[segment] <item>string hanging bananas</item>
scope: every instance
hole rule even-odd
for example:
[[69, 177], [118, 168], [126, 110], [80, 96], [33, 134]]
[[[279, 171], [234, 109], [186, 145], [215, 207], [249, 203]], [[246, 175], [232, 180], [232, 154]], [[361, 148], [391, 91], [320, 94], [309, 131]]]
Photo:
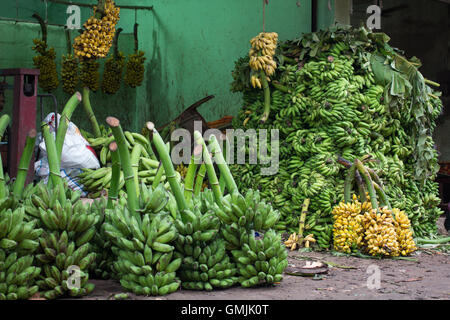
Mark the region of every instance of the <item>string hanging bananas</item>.
[[137, 51], [139, 52], [129, 55], [126, 65], [126, 69], [124, 79], [125, 84], [132, 88], [137, 87], [141, 85], [144, 77], [145, 68], [144, 63], [146, 59], [144, 56], [145, 53], [142, 51]]
[[270, 77], [274, 74], [277, 67], [277, 65], [273, 58], [277, 45], [278, 38], [278, 34], [274, 32], [271, 33], [261, 33], [255, 37], [250, 40], [251, 46], [252, 46], [249, 52], [250, 61], [249, 59], [249, 65], [253, 72], [251, 74], [250, 80], [252, 87], [262, 89], [261, 76], [258, 71], [264, 71], [268, 82], [270, 81]]
[[61, 76], [63, 91], [71, 95], [73, 95], [75, 91], [79, 81], [78, 68], [78, 60], [73, 54], [67, 54], [62, 56], [62, 62]]
[[35, 45], [31, 48], [39, 54], [33, 57], [33, 61], [36, 68], [40, 70], [39, 81], [39, 86], [46, 92], [51, 92], [58, 87], [59, 83], [57, 72], [55, 58], [56, 60], [56, 53], [53, 47], [48, 48], [47, 44], [43, 41], [39, 39], [33, 39], [34, 44]]
[[[93, 6], [93, 15], [83, 24], [84, 30], [82, 34], [75, 38], [73, 46], [75, 56], [83, 60], [88, 59], [94, 59], [106, 57], [112, 45], [114, 36], [116, 30], [115, 27], [119, 19], [120, 8], [115, 6], [114, 1], [110, 0], [106, 0], [103, 10], [98, 10], [97, 6]], [[101, 17], [97, 17], [97, 12], [101, 12]]]

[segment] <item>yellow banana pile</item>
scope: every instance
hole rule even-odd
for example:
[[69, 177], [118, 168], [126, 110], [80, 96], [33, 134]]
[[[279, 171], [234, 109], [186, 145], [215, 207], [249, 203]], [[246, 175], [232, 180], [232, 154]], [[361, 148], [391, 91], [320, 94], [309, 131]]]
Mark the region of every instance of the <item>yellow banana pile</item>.
[[39, 81], [39, 86], [46, 92], [50, 92], [58, 86], [59, 82], [56, 67], [56, 61], [55, 63], [56, 54], [54, 48], [52, 47], [48, 49], [46, 42], [39, 39], [34, 39], [33, 41], [35, 45], [31, 48], [39, 54], [35, 56], [34, 55], [33, 60], [35, 67], [40, 70]]
[[367, 252], [374, 256], [380, 255], [385, 256], [399, 256], [399, 243], [398, 245], [396, 230], [394, 226], [394, 222], [391, 211], [385, 207], [378, 210], [380, 211], [374, 210], [364, 213], [363, 218], [363, 225], [365, 232], [365, 239]]
[[398, 239], [399, 245], [400, 254], [404, 256], [408, 255], [416, 250], [417, 248], [413, 239], [413, 234], [411, 228], [411, 224], [409, 219], [405, 212], [400, 210], [396, 208], [393, 208], [393, 214], [395, 218], [394, 222], [394, 226], [395, 226]]
[[300, 236], [300, 235], [294, 232], [294, 233], [289, 236], [288, 240], [284, 242], [285, 246], [289, 248], [290, 248], [291, 252], [298, 248], [299, 248], [303, 243], [305, 248], [309, 248], [310, 247], [310, 243], [316, 243], [316, 241], [313, 234], [308, 234], [303, 240]]
[[94, 11], [93, 16], [90, 17], [83, 26], [85, 31], [80, 36], [76, 37], [73, 46], [75, 55], [80, 58], [85, 58], [89, 59], [94, 58], [102, 58], [106, 57], [112, 44], [115, 33], [115, 27], [119, 19], [120, 8], [116, 7], [113, 0], [106, 0], [103, 17], [99, 18], [96, 17], [96, 13], [98, 8], [94, 5]]
[[126, 66], [126, 70], [124, 78], [124, 82], [129, 86], [133, 88], [141, 85], [144, 77], [144, 70], [145, 72], [144, 62], [146, 59], [143, 51], [139, 51], [129, 56]]
[[71, 95], [74, 94], [77, 85], [79, 80], [78, 73], [78, 62], [75, 56], [71, 54], [66, 54], [68, 55], [63, 55], [62, 60], [62, 64], [61, 75], [62, 81], [63, 91]]
[[354, 249], [360, 248], [362, 244], [364, 232], [362, 225], [362, 213], [372, 210], [370, 202], [361, 203], [357, 199], [355, 195], [352, 203], [346, 203], [342, 202], [333, 209], [332, 214], [334, 222], [333, 228], [334, 242], [334, 249], [338, 251], [349, 253]]
[[[276, 62], [273, 59], [277, 45], [278, 38], [278, 34], [274, 32], [270, 33], [262, 32], [257, 36], [251, 39], [250, 42], [252, 47], [249, 52], [250, 59], [249, 64], [253, 72], [254, 71], [263, 71], [266, 75], [268, 81], [270, 81], [270, 78], [274, 73], [277, 66]], [[259, 72], [257, 73], [252, 72], [251, 79], [251, 83], [254, 88], [262, 88]]]

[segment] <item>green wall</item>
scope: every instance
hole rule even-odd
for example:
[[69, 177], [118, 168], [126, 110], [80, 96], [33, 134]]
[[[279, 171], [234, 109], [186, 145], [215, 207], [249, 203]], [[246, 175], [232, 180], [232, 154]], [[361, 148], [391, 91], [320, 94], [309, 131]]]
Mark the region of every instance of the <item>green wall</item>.
[[[127, 1], [121, 0], [116, 3], [126, 5], [136, 4], [143, 5], [154, 5], [154, 11], [122, 10], [119, 25], [125, 30], [121, 33], [120, 44], [121, 50], [128, 55], [133, 49], [132, 29], [136, 18], [139, 25], [139, 47], [147, 53], [145, 83], [137, 89], [122, 88], [118, 93], [112, 96], [106, 96], [99, 91], [93, 95], [92, 101], [99, 122], [103, 124], [106, 115], [114, 115], [120, 118], [126, 127], [138, 131], [146, 120], [152, 120], [158, 125], [162, 125], [180, 114], [183, 110], [196, 101], [210, 94], [214, 94], [215, 98], [198, 109], [208, 122], [226, 115], [235, 115], [240, 107], [240, 94], [234, 94], [229, 91], [232, 70], [236, 59], [248, 53], [250, 39], [262, 31], [262, 0], [198, 0], [194, 1], [166, 0], [162, 2], [133, 0]], [[15, 67], [33, 67], [32, 60], [34, 53], [31, 49], [33, 38], [40, 36], [40, 30], [37, 24], [5, 22], [0, 21], [0, 68]], [[310, 31], [311, 19], [311, 1], [283, 0], [271, 0], [266, 9], [266, 31], [277, 31], [281, 40], [299, 37], [301, 33]], [[59, 57], [66, 51], [64, 31], [61, 27], [49, 26], [48, 44], [56, 48]], [[327, 0], [319, 0], [318, 27], [325, 27], [332, 23], [334, 18], [334, 8], [329, 12]], [[66, 16], [64, 5], [48, 3], [48, 18], [50, 23], [63, 24]], [[83, 128], [90, 129], [80, 105], [72, 119]], [[9, 17], [15, 18], [15, 9], [5, 10], [7, 5], [11, 6], [11, 2], [0, 3], [0, 16], [5, 16], [5, 12], [10, 13]], [[20, 18], [30, 19], [33, 10], [27, 9], [22, 0]], [[43, 4], [41, 0], [29, 0], [28, 3], [35, 2], [34, 9], [44, 16]], [[67, 97], [59, 87], [56, 93], [61, 108]], [[87, 8], [82, 8], [82, 22], [89, 17], [91, 11]], [[45, 113], [52, 111], [47, 103]], [[80, 2], [93, 3], [85, 0]]]

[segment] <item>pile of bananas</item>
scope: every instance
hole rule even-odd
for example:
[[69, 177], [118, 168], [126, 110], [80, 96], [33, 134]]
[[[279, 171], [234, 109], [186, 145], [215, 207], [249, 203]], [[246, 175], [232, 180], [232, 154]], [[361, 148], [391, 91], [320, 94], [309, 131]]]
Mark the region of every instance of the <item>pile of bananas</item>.
[[67, 54], [62, 56], [62, 62], [61, 75], [63, 91], [70, 95], [74, 95], [75, 89], [78, 84], [79, 80], [78, 71], [78, 60], [73, 54]]
[[[281, 241], [281, 236], [272, 229], [280, 217], [280, 213], [260, 198], [259, 192], [249, 189], [244, 196], [238, 193], [229, 194], [224, 197], [223, 202], [223, 209], [216, 204], [212, 209], [224, 224], [221, 229], [221, 233], [226, 242], [226, 249], [230, 251], [236, 264], [239, 274], [239, 283], [244, 287], [250, 287], [258, 285], [265, 282], [272, 283], [281, 281], [283, 272], [287, 265], [287, 252]], [[263, 233], [263, 236], [257, 238], [255, 231]]]
[[126, 69], [124, 79], [125, 84], [133, 88], [137, 87], [141, 85], [144, 77], [145, 68], [144, 63], [146, 59], [144, 56], [145, 53], [142, 51], [138, 51], [137, 53], [131, 54], [128, 58], [126, 65]]
[[[109, 149], [109, 144], [115, 139], [109, 130], [105, 130], [102, 126], [102, 137], [94, 138], [87, 137], [87, 140], [99, 156], [102, 167], [98, 169], [84, 169], [77, 177], [82, 185], [83, 184], [85, 190], [89, 192], [93, 198], [99, 197], [103, 189], [109, 190], [112, 175], [111, 160], [111, 153]], [[152, 184], [158, 171], [159, 165], [159, 161], [150, 156], [151, 148], [149, 141], [141, 134], [134, 132], [125, 131], [124, 133], [129, 150], [133, 153], [133, 148], [139, 148], [140, 156], [136, 157], [134, 164], [138, 178], [138, 183], [144, 183], [148, 185]], [[123, 171], [121, 171], [119, 190], [124, 188], [125, 182]], [[167, 181], [164, 172], [161, 177], [161, 182]], [[181, 182], [181, 175], [177, 172], [177, 180]]]
[[[36, 256], [38, 264], [42, 271], [36, 283], [46, 299], [54, 299], [67, 294], [76, 297], [87, 295], [94, 289], [94, 285], [88, 282], [89, 277], [88, 272], [90, 266], [95, 260], [95, 253], [91, 251], [89, 242], [97, 231], [95, 227], [98, 217], [89, 210], [89, 206], [83, 204], [80, 200], [81, 192], [66, 188], [65, 203], [61, 204], [58, 189], [52, 190], [47, 188], [41, 181], [33, 189], [30, 196], [24, 197], [24, 209], [30, 220], [38, 223], [44, 231], [39, 238], [39, 248]], [[75, 279], [71, 278], [71, 272], [76, 272], [76, 276], [79, 280], [78, 285]], [[69, 286], [71, 279], [75, 281], [74, 286]], [[73, 269], [74, 265], [77, 270]]]
[[270, 33], [262, 32], [257, 36], [251, 39], [250, 42], [252, 47], [249, 52], [250, 59], [249, 64], [250, 68], [256, 72], [252, 72], [250, 80], [253, 88], [262, 88], [261, 77], [261, 73], [257, 71], [264, 71], [267, 81], [270, 81], [270, 77], [274, 74], [277, 67], [276, 63], [273, 59], [277, 45], [278, 38], [278, 34], [274, 32]]
[[[390, 86], [379, 78], [381, 64], [376, 61], [380, 55], [399, 65], [402, 58], [379, 35], [363, 28], [336, 27], [331, 29], [303, 35], [303, 39], [284, 42], [275, 56], [278, 66], [270, 83], [271, 112], [269, 118], [264, 123], [260, 122], [264, 106], [265, 96], [261, 90], [252, 88], [248, 74], [252, 71], [249, 56], [239, 59], [233, 72], [232, 90], [242, 92], [244, 106], [233, 120], [233, 128], [238, 129], [279, 129], [279, 169], [276, 175], [269, 176], [261, 174], [261, 165], [231, 165], [233, 176], [238, 177], [239, 190], [258, 186], [262, 197], [271, 202], [275, 209], [279, 210], [282, 216], [274, 228], [292, 233], [296, 231], [302, 204], [305, 198], [311, 199], [305, 232], [313, 234], [320, 248], [327, 249], [332, 245], [333, 224], [332, 215], [333, 207], [343, 201], [344, 171], [336, 160], [341, 156], [351, 161], [369, 154], [379, 162], [370, 162], [368, 166], [377, 171], [387, 186], [385, 191], [393, 206], [405, 212], [410, 219], [415, 237], [425, 237], [437, 233], [436, 221], [442, 212], [437, 206], [439, 202], [437, 184], [433, 181], [437, 170], [437, 153], [433, 146], [432, 134], [443, 106], [438, 93], [418, 78], [423, 79], [415, 66], [405, 60], [402, 65], [412, 68], [401, 72], [416, 90], [394, 95]], [[412, 116], [415, 111], [424, 115], [419, 119]], [[406, 74], [418, 75], [413, 79]]]
[[56, 53], [53, 47], [48, 49], [47, 43], [39, 39], [34, 39], [33, 41], [35, 45], [31, 48], [39, 54], [33, 57], [33, 61], [36, 68], [40, 70], [39, 81], [39, 86], [46, 92], [50, 92], [57, 88], [59, 84], [58, 76], [57, 72], [55, 58], [56, 60]]
[[39, 238], [44, 230], [37, 228], [37, 221], [27, 221], [25, 211], [23, 206], [17, 206], [17, 203], [12, 196], [4, 198], [0, 202], [0, 300], [6, 300], [27, 299], [35, 294], [40, 289], [36, 284], [36, 280], [41, 272], [41, 268], [35, 266], [35, 253], [39, 245]]
[[392, 214], [394, 217], [394, 225], [396, 229], [397, 238], [399, 245], [399, 253], [404, 256], [408, 255], [417, 249], [417, 248], [413, 239], [413, 234], [411, 230], [411, 224], [407, 216], [404, 211], [400, 211], [399, 209], [393, 208]]
[[120, 8], [116, 7], [113, 0], [106, 0], [103, 10], [99, 10], [95, 5], [93, 15], [93, 16], [88, 19], [83, 26], [84, 30], [82, 34], [75, 38], [73, 45], [75, 56], [81, 59], [94, 59], [106, 57], [113, 42], [115, 31], [115, 27], [119, 19]]
[[342, 202], [334, 208], [332, 213], [334, 222], [333, 227], [333, 246], [336, 251], [350, 253], [359, 249], [362, 247], [364, 234], [363, 221], [363, 215], [372, 210], [370, 202], [363, 202], [362, 204], [354, 194], [352, 203], [346, 203]]
[[84, 87], [88, 87], [91, 91], [97, 91], [99, 87], [99, 80], [100, 76], [99, 69], [100, 65], [98, 61], [93, 59], [87, 59], [81, 61], [81, 65], [80, 80], [82, 84]]
[[176, 219], [175, 222], [179, 235], [175, 244], [176, 251], [175, 256], [183, 259], [179, 272], [180, 279], [182, 282], [182, 287], [191, 290], [205, 290], [210, 291], [214, 288], [225, 288], [230, 287], [236, 283], [238, 279], [235, 275], [237, 271], [235, 264], [231, 262], [227, 254], [225, 241], [218, 237], [221, 225], [220, 220], [211, 209], [215, 204], [212, 192], [208, 189], [201, 193], [199, 197], [194, 197], [194, 206], [192, 210], [188, 209], [183, 214], [187, 216], [186, 223], [180, 219]]
[[106, 210], [106, 221], [103, 226], [105, 233], [113, 244], [112, 251], [115, 257], [113, 269], [124, 288], [139, 295], [164, 295], [175, 291], [180, 287], [180, 282], [177, 278], [176, 273], [183, 259], [175, 257], [173, 245], [178, 236], [178, 232], [173, 222], [173, 218], [167, 213], [161, 210], [167, 205], [167, 193], [161, 184], [153, 190], [141, 183], [138, 214], [132, 215], [126, 206], [126, 199], [122, 197], [119, 204], [112, 210]]
[[122, 52], [117, 53], [117, 57], [113, 56], [107, 59], [105, 63], [102, 83], [101, 85], [103, 93], [113, 94], [117, 92], [120, 87], [123, 69], [125, 62], [125, 58]]

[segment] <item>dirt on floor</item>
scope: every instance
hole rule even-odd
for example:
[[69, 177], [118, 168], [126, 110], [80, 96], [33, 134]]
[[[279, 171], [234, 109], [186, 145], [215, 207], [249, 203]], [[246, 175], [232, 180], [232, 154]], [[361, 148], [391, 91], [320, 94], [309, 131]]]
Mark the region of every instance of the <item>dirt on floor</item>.
[[[215, 290], [211, 292], [180, 290], [167, 296], [157, 297], [146, 297], [129, 294], [129, 299], [150, 300], [321, 300], [402, 300], [406, 299], [423, 300], [437, 299], [442, 300], [450, 300], [450, 252], [441, 251], [433, 249], [424, 249], [416, 252], [407, 260], [381, 259], [371, 259], [348, 256], [338, 256], [325, 252], [290, 252], [288, 259], [290, 269], [304, 266], [309, 262], [319, 261], [325, 264], [326, 273], [305, 276], [291, 275], [285, 274], [282, 283], [268, 287], [247, 288], [235, 287], [224, 290]], [[112, 299], [115, 294], [124, 292], [119, 283], [111, 280], [92, 280], [96, 287], [92, 294], [82, 299], [96, 300]]]

